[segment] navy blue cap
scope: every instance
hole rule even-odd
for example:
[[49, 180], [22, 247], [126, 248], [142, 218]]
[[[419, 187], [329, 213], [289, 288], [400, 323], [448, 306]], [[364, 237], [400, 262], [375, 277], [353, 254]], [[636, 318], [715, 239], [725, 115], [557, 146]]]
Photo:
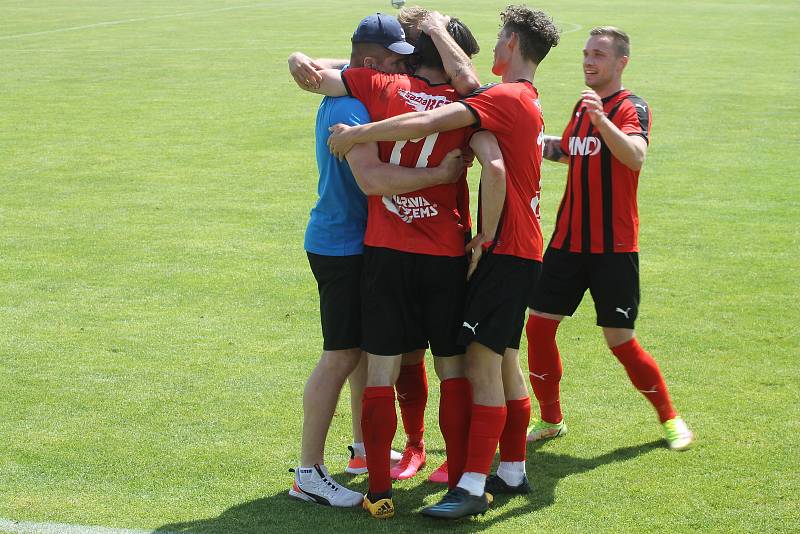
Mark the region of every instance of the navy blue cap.
[[405, 41], [405, 35], [401, 25], [395, 17], [381, 13], [377, 13], [363, 19], [359, 24], [351, 39], [352, 43], [374, 43], [379, 44], [391, 51], [400, 54], [406, 55], [414, 53], [414, 46]]

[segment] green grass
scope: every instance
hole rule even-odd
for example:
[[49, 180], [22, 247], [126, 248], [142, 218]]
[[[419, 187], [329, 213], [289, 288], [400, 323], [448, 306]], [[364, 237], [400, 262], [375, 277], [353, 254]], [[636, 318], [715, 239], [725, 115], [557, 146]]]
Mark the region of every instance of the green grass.
[[[436, 490], [416, 479], [396, 484], [399, 517], [380, 525], [357, 510], [330, 510], [297, 503], [285, 497], [299, 453], [301, 391], [321, 346], [316, 289], [302, 249], [302, 234], [316, 191], [313, 157], [313, 122], [318, 99], [294, 88], [284, 60], [296, 48], [315, 56], [348, 56], [349, 36], [362, 15], [389, 8], [388, 2], [325, 3], [314, 0], [247, 2], [8, 2], [0, 8], [0, 385], [0, 517], [21, 520], [226, 533], [341, 531], [419, 532], [442, 527], [419, 518], [413, 511], [437, 498]], [[625, 84], [649, 102], [654, 114], [651, 150], [640, 183], [643, 302], [638, 336], [659, 361], [677, 405], [699, 437], [696, 449], [681, 455], [665, 450], [652, 412], [604, 347], [588, 299], [559, 332], [566, 373], [562, 389], [571, 435], [529, 450], [528, 468], [535, 492], [498, 505], [482, 518], [449, 526], [456, 532], [593, 531], [597, 532], [792, 531], [800, 524], [798, 481], [798, 268], [800, 264], [798, 162], [800, 112], [797, 103], [800, 8], [795, 1], [763, 2], [610, 2], [580, 5], [550, 1], [539, 4], [569, 31], [536, 74], [549, 133], [559, 134], [582, 86], [580, 52], [588, 27], [611, 23], [628, 30], [634, 42]], [[484, 48], [475, 62], [487, 83], [499, 11], [504, 4], [437, 1], [428, 5], [463, 18]], [[328, 465], [342, 469], [350, 427], [346, 392], [328, 438]], [[548, 236], [563, 188], [564, 167], [547, 164], [544, 171], [543, 225]], [[433, 377], [427, 422], [432, 470], [444, 457], [436, 423], [437, 383]], [[364, 491], [364, 476], [351, 483]]]

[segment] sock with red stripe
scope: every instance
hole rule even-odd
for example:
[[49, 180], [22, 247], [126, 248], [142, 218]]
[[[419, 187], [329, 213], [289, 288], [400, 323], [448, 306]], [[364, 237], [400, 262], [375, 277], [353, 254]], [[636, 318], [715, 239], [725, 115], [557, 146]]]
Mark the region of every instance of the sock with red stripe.
[[659, 419], [662, 423], [677, 416], [672, 405], [666, 384], [655, 360], [638, 343], [634, 337], [627, 342], [612, 348], [612, 352], [623, 365], [633, 385], [644, 395], [657, 411]]
[[403, 423], [404, 430], [408, 438], [409, 444], [418, 445], [422, 442], [424, 430], [424, 417], [428, 396], [428, 386], [425, 362], [423, 361], [417, 364], [405, 365], [401, 366], [399, 376], [395, 386]]
[[448, 485], [451, 490], [456, 486], [463, 472], [467, 456], [467, 444], [469, 435], [472, 400], [471, 386], [468, 379], [462, 377], [443, 380], [440, 385], [441, 391], [439, 411], [439, 424], [446, 446], [448, 477]]
[[560, 405], [560, 389], [559, 385], [562, 375], [562, 364], [556, 341], [556, 332], [560, 322], [535, 315], [531, 315], [526, 326], [526, 333], [528, 341], [528, 359], [530, 374], [530, 381], [535, 395], [538, 401], [542, 420], [549, 423], [560, 423], [563, 418]]
[[524, 398], [515, 400], [507, 400], [506, 405], [507, 412], [506, 421], [499, 442], [500, 458], [501, 462], [524, 462], [526, 457], [526, 438], [527, 428], [530, 421], [531, 405], [529, 396]]
[[390, 464], [389, 460], [392, 441], [397, 428], [394, 388], [391, 386], [365, 387], [362, 403], [362, 417], [361, 422], [365, 445], [367, 465], [369, 473], [369, 491], [372, 496], [391, 491]]
[[473, 404], [471, 410], [470, 428], [467, 449], [467, 458], [464, 468], [465, 473], [476, 473], [487, 475], [496, 452], [501, 434], [505, 425], [507, 411], [506, 406], [489, 406]]

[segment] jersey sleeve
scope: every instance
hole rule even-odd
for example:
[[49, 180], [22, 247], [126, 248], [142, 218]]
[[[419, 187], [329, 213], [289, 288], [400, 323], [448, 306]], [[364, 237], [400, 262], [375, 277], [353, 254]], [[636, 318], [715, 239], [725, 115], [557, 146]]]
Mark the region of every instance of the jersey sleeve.
[[620, 111], [620, 120], [619, 127], [621, 131], [627, 135], [637, 135], [643, 137], [649, 145], [650, 126], [652, 121], [650, 109], [644, 100], [636, 96], [631, 95], [627, 99], [628, 105], [624, 106]]
[[384, 95], [391, 78], [387, 75], [373, 69], [367, 68], [347, 68], [342, 73], [342, 79], [348, 94], [362, 102], [368, 109], [372, 110], [375, 120], [380, 120], [385, 117], [382, 116], [381, 110], [385, 110], [388, 100]]
[[480, 87], [461, 101], [473, 114], [478, 122], [473, 126], [493, 132], [507, 134], [512, 132], [516, 119], [519, 114], [519, 102], [517, 96], [504, 91], [502, 85], [497, 84]]

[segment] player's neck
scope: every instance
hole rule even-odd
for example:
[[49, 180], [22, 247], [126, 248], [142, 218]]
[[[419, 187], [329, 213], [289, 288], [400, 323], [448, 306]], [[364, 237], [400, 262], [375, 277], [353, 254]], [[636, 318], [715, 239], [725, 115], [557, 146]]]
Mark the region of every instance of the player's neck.
[[623, 89], [621, 79], [617, 80], [614, 80], [602, 86], [592, 88], [598, 95], [601, 99], [606, 98], [613, 95]]
[[506, 83], [521, 80], [526, 80], [533, 83], [535, 73], [537, 65], [531, 62], [524, 61], [520, 58], [514, 58], [503, 73], [502, 76], [502, 82]]
[[448, 83], [448, 79], [445, 74], [442, 70], [429, 67], [425, 66], [421, 66], [415, 71], [414, 75], [424, 78], [432, 84]]

